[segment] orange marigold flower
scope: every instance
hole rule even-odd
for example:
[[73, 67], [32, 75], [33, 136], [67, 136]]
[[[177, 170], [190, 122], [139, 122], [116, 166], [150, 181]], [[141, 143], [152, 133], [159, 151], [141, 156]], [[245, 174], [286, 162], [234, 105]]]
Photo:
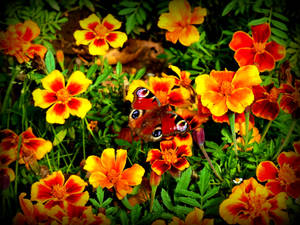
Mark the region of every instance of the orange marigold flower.
[[201, 95], [201, 101], [202, 105], [206, 107], [210, 110], [213, 115], [217, 116], [221, 116], [225, 114], [228, 110], [239, 113], [242, 113], [248, 105], [249, 106], [253, 101], [254, 97], [252, 90], [252, 86], [257, 85], [262, 82], [257, 67], [253, 65], [248, 66], [244, 66], [240, 68], [235, 72], [224, 70], [226, 71], [211, 71], [210, 75], [206, 75], [208, 74], [198, 76], [195, 81], [196, 83], [196, 90], [197, 94]]
[[152, 170], [158, 175], [160, 176], [167, 171], [174, 176], [178, 175], [179, 172], [189, 167], [189, 163], [186, 158], [187, 157], [192, 156], [192, 152], [191, 145], [186, 145], [186, 143], [182, 143], [178, 137], [174, 137], [174, 139], [160, 142], [160, 149], [151, 149], [148, 153], [146, 161], [150, 162]]
[[191, 10], [191, 6], [187, 0], [174, 0], [169, 3], [169, 13], [162, 13], [159, 18], [158, 27], [168, 30], [166, 34], [166, 40], [170, 41], [175, 44], [179, 40], [180, 43], [185, 46], [189, 46], [193, 43], [199, 41], [199, 33], [197, 29], [193, 24], [202, 24], [204, 21], [204, 17], [208, 14], [205, 8], [198, 7], [194, 8], [193, 13]]
[[257, 85], [252, 88], [254, 95], [255, 100], [251, 107], [252, 111], [252, 112], [255, 116], [263, 118], [269, 120], [274, 120], [278, 115], [280, 110], [279, 105], [277, 101], [280, 93], [280, 90], [274, 86], [274, 83], [271, 83], [270, 85], [264, 86]]
[[57, 205], [64, 209], [69, 205], [67, 204], [72, 204], [80, 206], [84, 206], [89, 198], [89, 194], [87, 191], [83, 192], [84, 188], [88, 184], [77, 175], [71, 175], [65, 183], [65, 178], [61, 171], [57, 171], [59, 172], [54, 172], [50, 175], [43, 179], [39, 181], [34, 183], [31, 188], [31, 200], [40, 202], [44, 203], [46, 208], [51, 208]]
[[34, 55], [38, 55], [43, 59], [46, 52], [47, 52], [47, 48], [39, 44], [35, 44], [31, 43], [40, 33], [40, 29], [36, 23], [30, 20], [28, 20], [23, 23], [19, 23], [14, 25], [9, 25], [7, 32], [0, 32], [0, 50], [3, 50], [5, 54], [15, 56], [19, 63], [28, 62], [30, 58], [33, 59]]
[[191, 82], [192, 80], [190, 78], [190, 72], [186, 71], [181, 71], [177, 66], [169, 65], [169, 68], [176, 73], [177, 76], [172, 75], [168, 75], [164, 73], [162, 73], [162, 76], [165, 77], [171, 77], [175, 79], [175, 85], [182, 86], [186, 88], [192, 87], [191, 86]]
[[[46, 139], [36, 137], [33, 132], [31, 127], [28, 128], [28, 129], [20, 134], [21, 140], [21, 142], [19, 154], [19, 163], [24, 164], [25, 164], [28, 169], [29, 167], [33, 161], [39, 160], [43, 158], [44, 157], [46, 153], [50, 152], [52, 148], [52, 144], [50, 141], [44, 140]], [[17, 154], [18, 143], [19, 141], [19, 136], [12, 131], [8, 129], [6, 129], [1, 131], [2, 140], [0, 144], [0, 149], [5, 151], [9, 151], [11, 150], [15, 151], [15, 154]]]
[[285, 112], [291, 114], [295, 118], [299, 118], [300, 114], [300, 80], [295, 80], [294, 82], [294, 86], [288, 83], [281, 85], [280, 89], [283, 94], [280, 101], [280, 108]]
[[95, 188], [99, 187], [111, 189], [110, 188], [114, 187], [118, 199], [123, 199], [126, 195], [131, 193], [133, 189], [132, 186], [138, 185], [142, 182], [142, 178], [145, 172], [144, 168], [137, 164], [135, 164], [130, 168], [124, 169], [126, 163], [127, 155], [127, 151], [122, 149], [117, 150], [117, 154], [115, 157], [115, 150], [112, 148], [108, 148], [103, 151], [101, 157], [93, 156], [89, 156], [86, 161], [84, 168], [86, 170], [90, 173], [89, 181], [91, 185]]
[[242, 31], [238, 31], [233, 34], [233, 38], [229, 44], [229, 47], [235, 52], [234, 57], [240, 67], [247, 65], [251, 65], [255, 64], [258, 68], [260, 72], [273, 70], [275, 66], [275, 62], [284, 58], [285, 56], [285, 47], [279, 44], [274, 41], [267, 42], [271, 34], [270, 25], [266, 23], [258, 25], [251, 27], [252, 33], [252, 38], [246, 33]]
[[91, 80], [87, 79], [85, 75], [80, 71], [76, 71], [72, 73], [65, 88], [65, 80], [63, 75], [59, 70], [54, 70], [44, 78], [40, 81], [45, 89], [46, 90], [38, 89], [34, 90], [32, 94], [35, 105], [45, 109], [46, 108], [50, 107], [47, 111], [46, 115], [46, 119], [48, 123], [55, 123], [64, 124], [65, 119], [69, 118], [70, 114], [83, 118], [85, 117], [86, 113], [90, 110], [92, 106], [89, 100], [75, 96], [82, 93], [86, 91], [88, 87], [92, 82]]
[[84, 45], [89, 45], [89, 51], [91, 55], [104, 55], [109, 48], [108, 43], [114, 48], [122, 47], [127, 40], [127, 36], [124, 32], [114, 31], [121, 27], [121, 22], [116, 19], [109, 13], [101, 22], [99, 18], [94, 14], [89, 15], [91, 16], [79, 21], [80, 25], [84, 30], [78, 30], [74, 32], [74, 36], [77, 45], [83, 44]]
[[39, 202], [33, 205], [31, 201], [27, 199], [25, 199], [26, 193], [21, 193], [19, 196], [19, 201], [23, 214], [19, 212], [20, 213], [17, 213], [13, 220], [13, 224], [16, 225], [40, 224], [42, 224], [49, 225], [56, 221], [55, 218], [56, 214], [59, 213], [60, 209], [58, 206], [48, 209], [41, 203]]
[[286, 192], [290, 196], [294, 198], [300, 197], [300, 155], [295, 152], [283, 152], [278, 156], [277, 161], [280, 168], [278, 169], [273, 162], [269, 161], [264, 161], [259, 164], [256, 171], [256, 175], [258, 180], [262, 182], [267, 181], [266, 186], [268, 188], [275, 194], [282, 192]]
[[288, 221], [289, 221], [288, 214], [285, 210], [287, 209], [286, 203], [287, 197], [286, 193], [282, 192], [276, 195], [271, 192], [264, 186], [260, 184], [252, 177], [249, 179], [245, 180], [239, 185], [234, 186], [232, 190], [232, 194], [220, 204], [219, 211], [220, 216], [229, 224], [270, 224], [271, 219], [276, 225], [285, 224], [289, 224]]
[[165, 77], [161, 78], [157, 77], [150, 77], [148, 81], [149, 82], [147, 82], [140, 80], [136, 80], [132, 82], [129, 86], [128, 91], [128, 93], [125, 99], [131, 101], [129, 102], [133, 102], [134, 97], [133, 94], [136, 89], [140, 87], [144, 87], [151, 91], [159, 101], [161, 105], [162, 106], [169, 105], [181, 107], [190, 105], [190, 91], [185, 88], [181, 87], [177, 88], [175, 86], [176, 80], [172, 77]]

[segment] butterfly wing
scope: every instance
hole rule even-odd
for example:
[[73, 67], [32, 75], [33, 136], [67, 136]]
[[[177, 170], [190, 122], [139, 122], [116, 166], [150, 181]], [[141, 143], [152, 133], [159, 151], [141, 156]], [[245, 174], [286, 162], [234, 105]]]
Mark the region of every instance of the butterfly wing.
[[134, 109], [147, 110], [158, 108], [160, 106], [160, 102], [159, 101], [151, 91], [145, 88], [141, 87], [140, 87], [136, 89], [133, 94], [134, 94], [134, 99], [132, 104], [132, 108]]
[[188, 123], [180, 116], [174, 112], [172, 111], [165, 111], [161, 116], [161, 122], [162, 120], [161, 127], [163, 136], [169, 136], [174, 135], [178, 133], [183, 133], [187, 131], [188, 129]]

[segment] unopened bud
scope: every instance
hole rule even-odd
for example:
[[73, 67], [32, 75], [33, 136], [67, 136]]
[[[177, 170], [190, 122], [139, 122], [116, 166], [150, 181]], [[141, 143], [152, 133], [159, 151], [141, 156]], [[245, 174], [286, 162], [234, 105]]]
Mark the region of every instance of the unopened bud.
[[161, 178], [162, 177], [158, 175], [153, 171], [151, 171], [150, 176], [150, 183], [151, 187], [158, 186], [160, 182]]
[[205, 135], [204, 128], [200, 127], [200, 128], [195, 129], [192, 134], [193, 140], [200, 146], [202, 146], [204, 144], [205, 140]]
[[62, 70], [64, 70], [64, 54], [62, 50], [57, 50], [56, 55], [57, 61], [59, 64]]

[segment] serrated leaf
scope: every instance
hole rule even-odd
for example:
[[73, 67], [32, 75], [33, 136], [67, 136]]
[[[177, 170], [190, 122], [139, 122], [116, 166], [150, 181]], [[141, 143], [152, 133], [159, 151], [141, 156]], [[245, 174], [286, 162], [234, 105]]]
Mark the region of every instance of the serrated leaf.
[[50, 73], [55, 70], [55, 60], [54, 56], [52, 52], [48, 50], [45, 57], [45, 63], [47, 72]]
[[103, 202], [104, 196], [104, 192], [102, 188], [99, 186], [96, 191], [97, 198], [101, 205]]
[[269, 19], [266, 17], [262, 17], [264, 18], [254, 19], [256, 20], [251, 20], [248, 24], [248, 26], [253, 26], [262, 24], [268, 22]]
[[123, 203], [123, 204], [127, 209], [132, 210], [133, 208], [133, 207], [129, 202], [126, 196], [120, 201]]
[[201, 208], [201, 206], [199, 202], [192, 198], [186, 197], [178, 197], [176, 201], [181, 202], [188, 205], [195, 207]]
[[146, 70], [146, 68], [144, 67], [140, 69], [139, 69], [135, 75], [134, 78], [134, 80], [138, 80], [142, 78], [141, 77], [145, 74]]
[[121, 1], [119, 4], [126, 7], [136, 7], [139, 3], [132, 1]]
[[131, 14], [131, 15], [127, 17], [126, 24], [125, 23], [126, 29], [126, 33], [128, 34], [132, 33], [131, 32], [134, 28], [136, 24], [136, 21], [135, 14]]
[[191, 212], [192, 210], [193, 212], [193, 208], [185, 207], [186, 206], [175, 205], [173, 211], [176, 213], [174, 214], [180, 215], [187, 214]]
[[172, 211], [174, 207], [172, 203], [171, 199], [167, 191], [165, 191], [162, 187], [161, 194], [162, 200], [164, 205], [170, 210]]
[[132, 224], [136, 224], [138, 221], [141, 214], [142, 207], [138, 204], [136, 204], [133, 208], [130, 214], [131, 222]]
[[89, 200], [92, 204], [94, 207], [99, 208], [100, 208], [100, 204], [94, 199], [93, 198], [89, 198]]
[[236, 1], [232, 0], [234, 1], [232, 1], [225, 6], [223, 11], [221, 15], [224, 16], [226, 15], [235, 7]]
[[193, 198], [199, 198], [199, 199], [203, 197], [199, 194], [188, 190], [184, 190], [178, 189], [179, 190], [175, 190], [175, 193], [178, 195], [182, 195]]
[[112, 198], [109, 198], [107, 199], [103, 202], [101, 206], [105, 208], [105, 207], [109, 205], [113, 200]]
[[283, 23], [279, 21], [272, 19], [271, 22], [271, 24], [280, 29], [284, 31], [288, 31], [288, 27]]
[[276, 42], [281, 45], [286, 46], [286, 42], [283, 40], [273, 35], [272, 37], [271, 35], [271, 40], [275, 41]]
[[88, 69], [87, 74], [87, 78], [91, 78], [93, 74], [97, 71], [98, 67], [98, 65], [96, 64], [94, 64]]
[[55, 146], [62, 142], [65, 137], [67, 133], [67, 129], [64, 129], [60, 131], [55, 135], [53, 143], [53, 146]]
[[276, 12], [272, 12], [272, 14], [273, 16], [278, 18], [279, 19], [286, 22], [289, 22], [289, 19], [281, 14]]
[[224, 199], [223, 197], [216, 197], [218, 198], [214, 198], [207, 201], [206, 202], [203, 206], [203, 209], [211, 207], [215, 207], [219, 205]]
[[135, 8], [123, 8], [125, 9], [121, 9], [118, 13], [120, 15], [127, 15], [132, 13], [137, 9]]
[[182, 173], [176, 186], [175, 191], [175, 192], [181, 190], [185, 190], [187, 189], [191, 179], [192, 171], [191, 167], [190, 167]]
[[205, 201], [210, 198], [217, 194], [219, 191], [220, 187], [216, 187], [216, 186], [208, 190], [204, 196], [203, 197], [204, 201]]
[[120, 213], [119, 217], [120, 215], [121, 224], [124, 225], [128, 225], [129, 223], [129, 222], [126, 211], [122, 210], [121, 209]]
[[279, 37], [280, 38], [284, 39], [288, 39], [288, 36], [285, 32], [275, 28], [272, 28], [271, 30], [272, 34], [273, 34]]
[[58, 4], [55, 0], [46, 0], [51, 7], [57, 11], [60, 11], [60, 8]]
[[200, 193], [203, 197], [206, 192], [209, 186], [210, 174], [207, 168], [205, 166], [201, 171], [199, 177], [200, 175], [200, 180], [199, 180], [198, 184], [200, 191]]

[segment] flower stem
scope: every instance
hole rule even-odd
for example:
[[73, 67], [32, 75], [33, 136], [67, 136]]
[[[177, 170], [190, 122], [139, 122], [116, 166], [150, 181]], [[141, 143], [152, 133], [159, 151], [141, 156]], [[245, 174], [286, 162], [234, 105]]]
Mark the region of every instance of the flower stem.
[[85, 142], [85, 123], [83, 118], [82, 120], [82, 137], [83, 151], [83, 155], [84, 161], [86, 159], [86, 155]]
[[13, 70], [12, 76], [9, 84], [7, 88], [7, 89], [3, 102], [1, 112], [3, 113], [6, 109], [8, 103], [8, 99], [9, 99], [12, 88], [13, 85], [18, 73], [17, 72], [16, 70]]
[[274, 120], [269, 120], [269, 121], [264, 130], [260, 140], [259, 143], [262, 143], [271, 125], [273, 121]]
[[223, 181], [223, 178], [218, 174], [213, 165], [204, 147], [204, 145], [199, 145], [199, 149], [200, 148], [202, 152], [209, 164], [214, 173], [220, 181]]
[[291, 122], [290, 128], [283, 143], [281, 145], [276, 153], [273, 157], [273, 160], [275, 160], [280, 153], [287, 144], [293, 131], [295, 127], [296, 123], [297, 120], [295, 119], [293, 119], [292, 124]]
[[154, 201], [156, 193], [157, 187], [159, 186], [152, 186], [151, 196], [150, 203], [150, 214], [152, 212], [153, 208]]
[[16, 197], [18, 193], [17, 189], [18, 187], [18, 170], [19, 166], [20, 150], [22, 141], [22, 137], [20, 134], [19, 137], [17, 151], [17, 156], [15, 170], [15, 176], [14, 191]]
[[232, 136], [234, 147], [234, 151], [236, 156], [237, 164], [237, 168], [239, 174], [240, 172], [240, 167], [239, 163], [237, 147], [237, 143], [235, 129], [235, 113], [233, 112], [229, 112], [228, 114], [230, 125]]
[[249, 138], [249, 124], [250, 114], [250, 110], [245, 110], [245, 123], [246, 127], [244, 140], [244, 150], [246, 151], [248, 146]]

